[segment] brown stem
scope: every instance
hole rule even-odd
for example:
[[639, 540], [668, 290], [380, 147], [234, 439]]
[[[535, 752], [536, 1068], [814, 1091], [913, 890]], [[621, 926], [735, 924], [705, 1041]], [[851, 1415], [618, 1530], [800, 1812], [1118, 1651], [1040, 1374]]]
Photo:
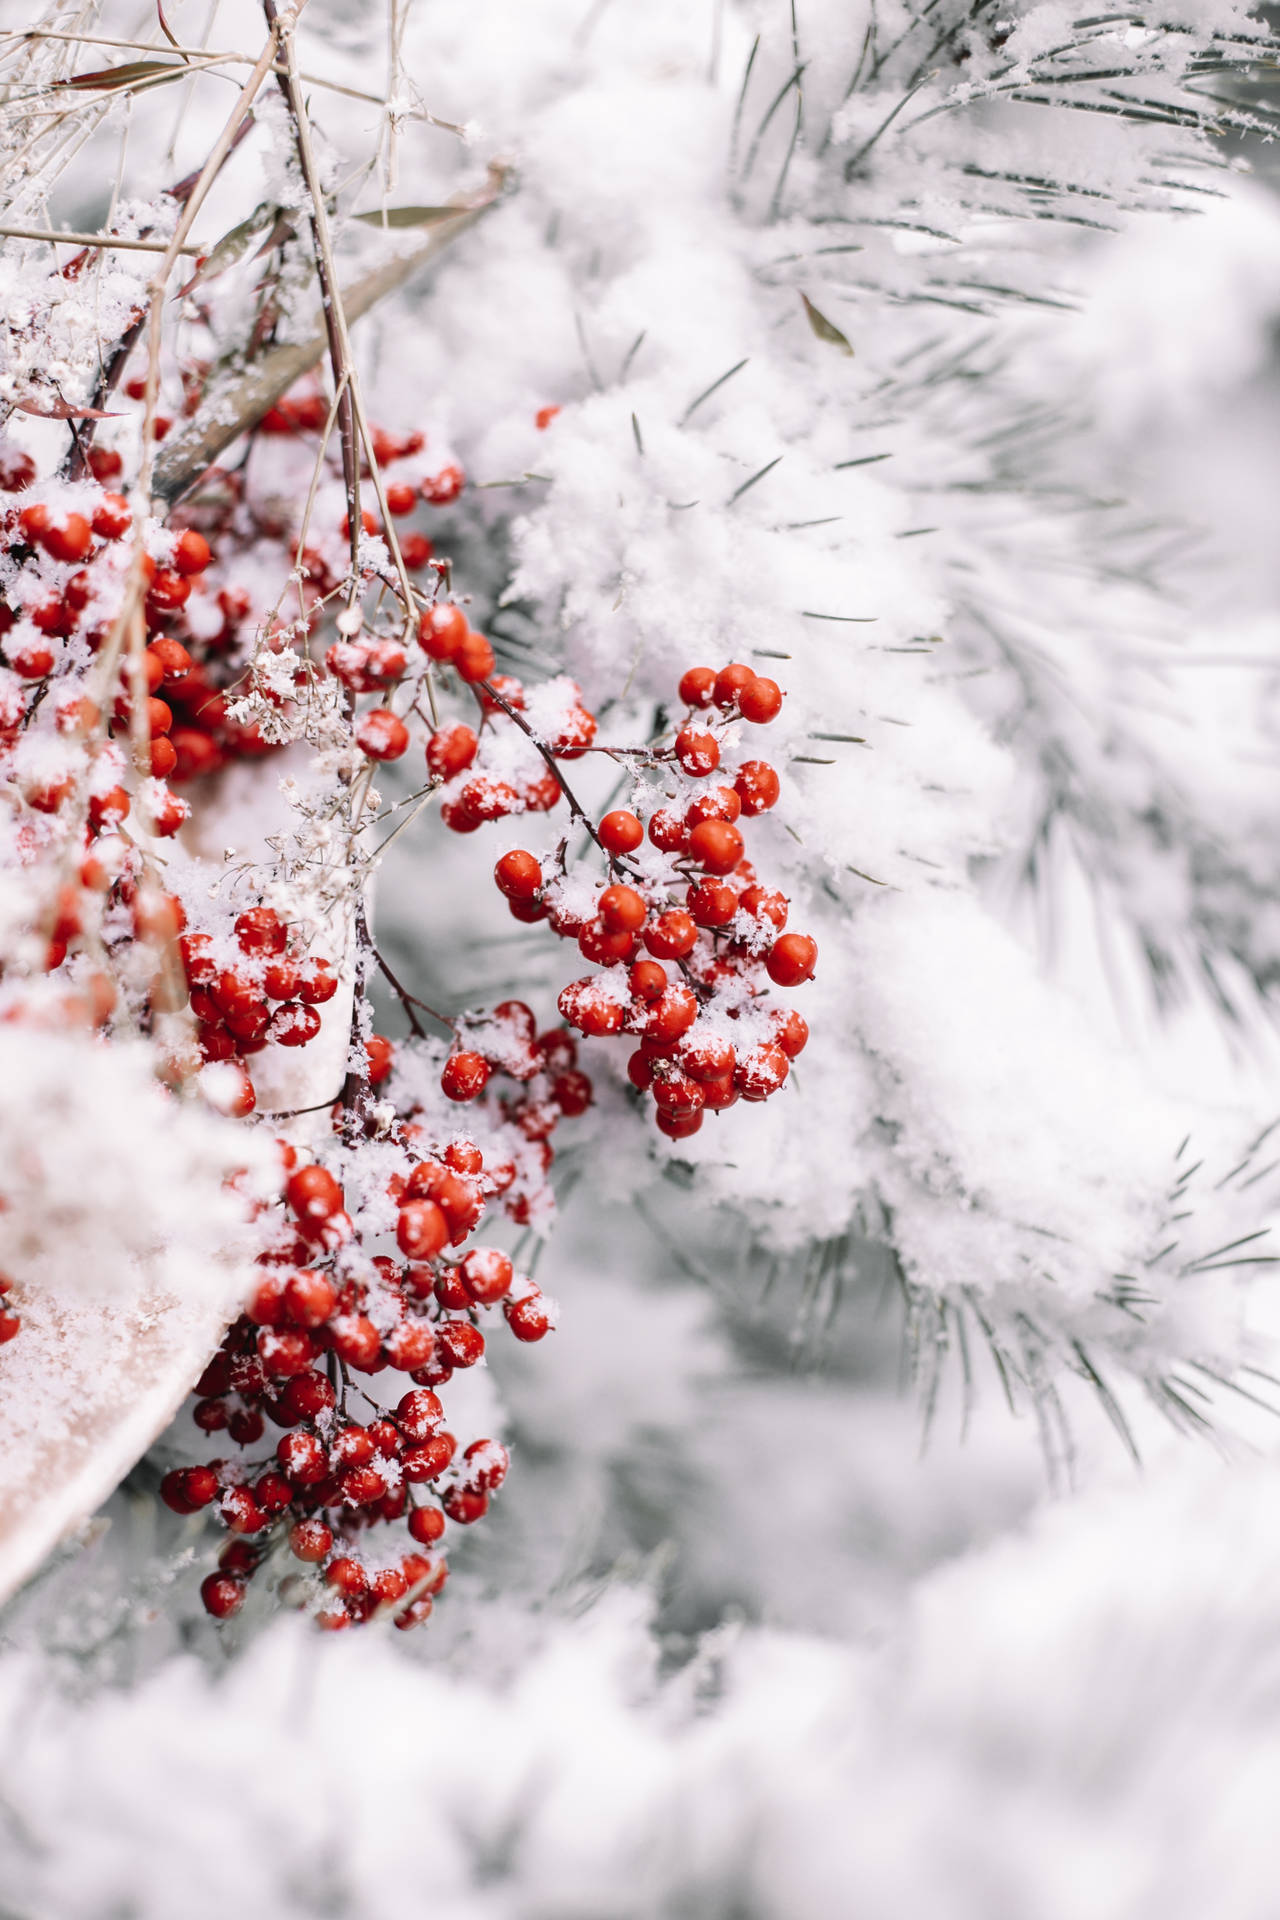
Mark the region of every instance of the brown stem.
[[350, 1049], [359, 1064], [348, 1068], [340, 1096], [346, 1130], [357, 1134], [365, 1133], [373, 1102], [367, 1061], [361, 1029], [363, 1012], [367, 1003], [365, 989], [370, 962], [375, 952], [363, 901], [359, 900], [355, 914], [356, 949], [354, 990], [350, 1037]]
[[489, 681], [482, 681], [478, 690], [499, 707], [532, 742], [560, 787], [575, 821], [584, 827], [593, 841], [613, 864], [613, 858], [604, 847], [592, 822], [563, 775], [550, 749], [539, 739], [521, 713], [508, 702]]
[[431, 1018], [451, 1033], [456, 1033], [456, 1023], [434, 1009], [403, 986], [375, 944], [373, 952], [377, 965], [401, 1001], [415, 1036], [421, 1038], [428, 1037], [414, 1010], [419, 1007]]

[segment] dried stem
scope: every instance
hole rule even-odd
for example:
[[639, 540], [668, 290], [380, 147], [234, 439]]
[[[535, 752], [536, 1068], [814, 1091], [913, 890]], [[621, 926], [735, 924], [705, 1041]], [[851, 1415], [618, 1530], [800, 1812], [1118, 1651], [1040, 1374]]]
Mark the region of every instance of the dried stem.
[[[190, 422], [167, 438], [156, 462], [153, 494], [170, 504], [188, 491], [230, 443], [252, 429], [298, 379], [314, 368], [326, 352], [329, 332], [321, 316], [304, 338], [277, 346], [238, 371], [229, 385], [210, 397]], [[495, 167], [483, 192], [459, 205], [456, 218], [436, 224], [426, 240], [385, 260], [341, 291], [341, 302], [348, 326], [407, 280], [419, 268], [431, 262], [497, 201], [509, 174]]]

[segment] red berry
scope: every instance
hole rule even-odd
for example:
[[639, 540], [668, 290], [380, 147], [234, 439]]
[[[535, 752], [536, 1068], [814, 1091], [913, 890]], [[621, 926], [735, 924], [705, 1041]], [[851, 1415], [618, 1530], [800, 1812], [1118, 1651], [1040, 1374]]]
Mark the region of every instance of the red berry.
[[578, 1117], [588, 1109], [592, 1101], [592, 1084], [588, 1076], [574, 1069], [553, 1079], [552, 1096], [564, 1116], [568, 1118]]
[[709, 820], [700, 823], [689, 832], [688, 853], [702, 867], [714, 875], [728, 874], [742, 857], [743, 843], [741, 831], [734, 824], [719, 820]]
[[716, 819], [733, 822], [740, 816], [742, 809], [741, 798], [735, 788], [722, 785], [702, 792], [688, 807], [685, 814], [685, 824], [691, 828], [706, 820]]
[[0, 447], [0, 492], [20, 492], [29, 487], [36, 479], [37, 467], [30, 455], [23, 450], [9, 445]]
[[500, 858], [494, 869], [495, 881], [500, 890], [510, 899], [529, 901], [539, 892], [543, 883], [541, 864], [532, 854], [522, 850], [513, 850]]
[[354, 1424], [342, 1429], [335, 1437], [330, 1448], [329, 1465], [334, 1470], [365, 1466], [372, 1462], [377, 1451], [372, 1439], [364, 1428]]
[[338, 985], [338, 979], [329, 962], [319, 958], [304, 959], [299, 965], [295, 990], [298, 999], [308, 1005], [325, 1003], [335, 995]]
[[809, 1035], [808, 1024], [800, 1014], [791, 1008], [775, 1015], [775, 1042], [792, 1059], [796, 1058], [806, 1045]]
[[105, 793], [91, 796], [88, 803], [88, 815], [91, 826], [98, 832], [114, 829], [128, 814], [130, 807], [130, 797], [125, 788], [116, 786]]
[[277, 913], [272, 908], [260, 907], [240, 914], [234, 924], [234, 932], [241, 951], [248, 955], [278, 954], [284, 950], [287, 942], [287, 929]]
[[422, 1321], [405, 1320], [383, 1337], [383, 1349], [389, 1365], [399, 1371], [410, 1373], [431, 1361], [435, 1348], [435, 1339], [431, 1328]]
[[686, 706], [694, 708], [705, 708], [712, 703], [716, 681], [716, 674], [714, 669], [695, 667], [686, 670], [679, 681], [678, 690], [679, 696]]
[[390, 1075], [394, 1062], [394, 1049], [391, 1041], [384, 1036], [373, 1034], [365, 1044], [370, 1084], [375, 1087], [383, 1083]]
[[403, 722], [390, 709], [378, 708], [364, 714], [355, 724], [354, 735], [356, 743], [369, 758], [382, 763], [401, 758], [409, 746], [409, 733]]
[[460, 677], [469, 684], [488, 680], [494, 672], [495, 660], [491, 645], [485, 636], [475, 632], [468, 632], [456, 652], [453, 663]]
[[751, 817], [775, 806], [780, 793], [780, 783], [777, 773], [768, 763], [761, 761], [743, 762], [735, 778], [735, 788], [741, 800], [743, 813]]
[[780, 986], [792, 987], [812, 978], [817, 959], [817, 944], [811, 937], [802, 934], [790, 933], [781, 935], [774, 944], [766, 960], [766, 969], [771, 979]]
[[411, 1199], [399, 1209], [396, 1232], [397, 1243], [407, 1258], [417, 1261], [429, 1260], [444, 1249], [450, 1237], [445, 1215], [437, 1202], [431, 1199]]
[[690, 1076], [677, 1070], [668, 1072], [659, 1077], [656, 1072], [651, 1089], [655, 1103], [662, 1111], [670, 1113], [692, 1113], [700, 1110], [704, 1101], [703, 1087]]
[[787, 898], [779, 892], [753, 884], [742, 892], [739, 902], [743, 910], [755, 918], [766, 918], [780, 933], [786, 923], [788, 906]]
[[[479, 1174], [484, 1168], [484, 1158], [479, 1148], [472, 1141], [460, 1139], [452, 1142], [445, 1150], [444, 1158], [448, 1166], [456, 1172], [471, 1175]], [[523, 1003], [501, 1003], [515, 1008]]]
[[744, 1099], [754, 1102], [762, 1101], [778, 1090], [787, 1078], [790, 1062], [780, 1046], [771, 1043], [755, 1048], [735, 1069], [734, 1083]]
[[423, 499], [433, 505], [444, 505], [452, 503], [459, 495], [464, 485], [464, 474], [457, 464], [446, 464], [437, 474], [422, 480], [421, 491]]
[[388, 512], [397, 517], [406, 515], [414, 511], [418, 499], [413, 486], [399, 481], [386, 487], [385, 496]]
[[574, 982], [561, 991], [557, 1002], [560, 1013], [567, 1022], [589, 1036], [599, 1037], [620, 1031], [624, 1017], [624, 1007], [601, 983], [603, 976], [591, 976]]
[[267, 1030], [268, 1037], [279, 1045], [290, 1047], [298, 1047], [308, 1044], [320, 1031], [321, 1017], [313, 1007], [292, 1001], [279, 1005], [271, 1016]]
[[319, 1327], [331, 1316], [337, 1304], [337, 1293], [333, 1283], [326, 1274], [303, 1268], [290, 1274], [284, 1284], [282, 1302], [286, 1317], [293, 1325], [306, 1329]]
[[229, 1530], [238, 1534], [252, 1534], [263, 1530], [267, 1523], [267, 1517], [261, 1509], [249, 1488], [242, 1486], [233, 1486], [226, 1489], [221, 1497], [220, 1508], [224, 1520]]
[[754, 677], [739, 688], [737, 696], [738, 707], [744, 719], [755, 724], [765, 724], [776, 718], [782, 707], [783, 693], [775, 681], [765, 677]]
[[453, 723], [438, 730], [427, 740], [426, 755], [428, 770], [441, 779], [450, 779], [473, 764], [478, 748], [478, 739], [474, 730], [462, 723]]
[[631, 967], [628, 977], [629, 988], [634, 998], [643, 1001], [652, 1001], [660, 998], [668, 983], [668, 976], [665, 968], [657, 960], [639, 960]]
[[633, 812], [625, 809], [616, 809], [603, 816], [598, 829], [598, 836], [606, 851], [615, 856], [633, 852], [643, 841], [643, 829], [639, 819]]
[[328, 1465], [324, 1447], [315, 1435], [304, 1431], [295, 1430], [285, 1434], [277, 1444], [276, 1457], [284, 1473], [293, 1481], [302, 1486], [314, 1485], [326, 1476]]
[[202, 1602], [207, 1612], [215, 1618], [221, 1620], [230, 1617], [238, 1611], [243, 1603], [246, 1591], [243, 1581], [222, 1574], [210, 1574], [202, 1583], [200, 1590]]
[[298, 1522], [290, 1529], [289, 1540], [290, 1549], [296, 1558], [308, 1563], [318, 1563], [326, 1558], [332, 1547], [334, 1538], [331, 1528], [323, 1521], [314, 1518]]
[[437, 1344], [454, 1368], [462, 1369], [475, 1365], [483, 1355], [485, 1347], [484, 1335], [467, 1321], [444, 1321], [436, 1327]]
[[646, 916], [646, 907], [642, 895], [630, 886], [614, 884], [605, 888], [599, 897], [598, 908], [601, 918], [609, 932], [635, 934], [643, 926]]
[[103, 539], [117, 539], [122, 537], [132, 523], [132, 512], [124, 496], [115, 492], [107, 492], [94, 509], [91, 522], [93, 532]]
[[427, 654], [437, 661], [448, 662], [454, 659], [468, 633], [466, 617], [460, 608], [450, 603], [442, 603], [425, 610], [420, 617], [418, 628], [419, 643]]
[[263, 1512], [272, 1517], [284, 1511], [293, 1501], [293, 1490], [285, 1479], [278, 1473], [270, 1470], [260, 1476], [253, 1484], [253, 1494]]
[[84, 516], [75, 511], [59, 514], [51, 514], [39, 535], [39, 542], [53, 559], [66, 563], [78, 563], [87, 558], [92, 549], [92, 531], [90, 523]]
[[695, 776], [704, 776], [714, 771], [720, 762], [720, 747], [714, 735], [691, 726], [685, 726], [676, 734], [675, 745], [676, 758], [685, 772]]
[[679, 1060], [685, 1071], [692, 1079], [702, 1083], [722, 1080], [733, 1072], [735, 1064], [735, 1049], [728, 1039], [708, 1035], [702, 1038], [688, 1037], [679, 1050]]
[[257, 1347], [264, 1369], [270, 1377], [283, 1379], [306, 1370], [313, 1356], [312, 1342], [306, 1332], [299, 1329], [263, 1327], [257, 1335]]
[[210, 546], [204, 536], [192, 529], [186, 529], [179, 534], [174, 543], [171, 561], [172, 568], [182, 575], [194, 575], [203, 572], [208, 566], [212, 557]]
[[716, 674], [713, 691], [713, 698], [716, 705], [727, 710], [736, 704], [740, 690], [755, 678], [753, 671], [743, 663], [731, 663]]
[[462, 1050], [451, 1055], [446, 1062], [441, 1076], [441, 1086], [447, 1098], [459, 1102], [465, 1102], [475, 1098], [484, 1090], [492, 1071], [488, 1061], [481, 1054], [468, 1050]]
[[650, 1008], [643, 1029], [646, 1038], [659, 1042], [668, 1043], [678, 1039], [691, 1027], [697, 1016], [697, 1000], [691, 989], [682, 981], [677, 981], [668, 987]]
[[[459, 1273], [453, 1268], [439, 1275], [435, 1282], [434, 1291], [436, 1299], [445, 1310], [462, 1311], [467, 1309], [473, 1304], [471, 1296]], [[439, 1349], [443, 1361], [452, 1371], [453, 1360], [443, 1349]]]
[[147, 613], [162, 615], [177, 611], [185, 605], [191, 594], [191, 580], [173, 569], [162, 568], [157, 570], [151, 582], [147, 597]]
[[332, 1323], [334, 1348], [342, 1359], [359, 1371], [370, 1372], [376, 1368], [381, 1348], [381, 1339], [376, 1327], [364, 1314], [343, 1314]]
[[704, 1111], [721, 1111], [736, 1103], [740, 1096], [734, 1084], [733, 1075], [731, 1074], [720, 1080], [708, 1081], [704, 1083]]
[[348, 1597], [359, 1597], [368, 1591], [368, 1577], [360, 1564], [349, 1556], [342, 1556], [330, 1562], [325, 1571], [324, 1580]]
[[13, 670], [23, 678], [34, 679], [42, 678], [49, 674], [54, 664], [54, 651], [42, 642], [29, 642], [24, 645], [9, 650], [9, 660]]
[[655, 1113], [658, 1129], [668, 1137], [675, 1139], [687, 1138], [698, 1131], [702, 1125], [703, 1115], [702, 1110], [675, 1113], [659, 1110]]
[[315, 1418], [335, 1404], [336, 1396], [334, 1389], [324, 1374], [314, 1370], [293, 1377], [287, 1382], [280, 1397], [279, 1409], [291, 1422]]
[[701, 927], [718, 927], [726, 925], [733, 917], [737, 909], [738, 901], [731, 887], [720, 881], [709, 879], [689, 888], [687, 899], [688, 910], [695, 924]]
[[419, 1388], [405, 1394], [397, 1405], [395, 1419], [406, 1438], [414, 1442], [423, 1443], [431, 1439], [442, 1425], [444, 1414], [443, 1406], [436, 1394], [429, 1389]]
[[343, 1207], [342, 1189], [329, 1171], [315, 1164], [300, 1169], [292, 1175], [286, 1185], [285, 1196], [292, 1210], [304, 1221], [318, 1222], [329, 1219]]
[[644, 933], [644, 944], [653, 955], [661, 960], [682, 958], [692, 950], [696, 941], [696, 927], [689, 914], [679, 909], [665, 911]]
[[420, 1545], [429, 1546], [441, 1538], [445, 1529], [445, 1516], [439, 1507], [425, 1505], [416, 1507], [410, 1513], [408, 1524], [409, 1535]]
[[682, 815], [673, 809], [659, 808], [651, 817], [648, 830], [650, 840], [659, 850], [670, 853], [681, 853], [687, 845], [688, 831]]
[[438, 1433], [420, 1444], [407, 1448], [401, 1458], [401, 1467], [404, 1479], [412, 1483], [420, 1483], [436, 1478], [447, 1469], [453, 1458], [455, 1444], [449, 1435]]
[[609, 932], [602, 919], [598, 917], [584, 924], [578, 935], [578, 945], [583, 957], [597, 965], [608, 965], [630, 960], [635, 950], [635, 935], [631, 932]]
[[460, 1274], [463, 1284], [471, 1298], [482, 1305], [494, 1304], [508, 1293], [513, 1277], [512, 1263], [506, 1254], [495, 1248], [475, 1249], [466, 1256], [461, 1265]]
[[505, 1317], [514, 1337], [525, 1343], [537, 1342], [554, 1328], [554, 1320], [545, 1298], [540, 1292], [534, 1291], [515, 1301], [509, 1301], [504, 1308]]
[[487, 1493], [475, 1492], [463, 1487], [452, 1487], [442, 1495], [442, 1503], [447, 1514], [456, 1524], [467, 1525], [479, 1520], [488, 1511], [489, 1501]]

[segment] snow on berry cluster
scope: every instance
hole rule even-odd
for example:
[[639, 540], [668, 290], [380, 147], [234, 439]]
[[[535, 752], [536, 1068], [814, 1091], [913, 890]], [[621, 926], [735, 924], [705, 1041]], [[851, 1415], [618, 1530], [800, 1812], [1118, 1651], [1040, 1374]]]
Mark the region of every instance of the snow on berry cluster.
[[[808, 1038], [808, 1025], [796, 1010], [770, 1002], [767, 984], [792, 988], [813, 977], [817, 942], [787, 928], [788, 902], [781, 893], [761, 884], [745, 852], [741, 822], [769, 810], [779, 797], [779, 777], [767, 761], [738, 755], [739, 721], [765, 726], [780, 713], [784, 696], [775, 682], [736, 662], [719, 669], [690, 667], [678, 683], [686, 714], [670, 742], [627, 753], [634, 772], [634, 807], [613, 809], [587, 831], [608, 865], [604, 884], [569, 867], [564, 839], [549, 861], [517, 848], [499, 858], [494, 877], [518, 920], [546, 923], [602, 970], [569, 983], [558, 998], [568, 1025], [589, 1036], [628, 1035], [639, 1042], [627, 1065], [631, 1084], [654, 1102], [658, 1128], [674, 1140], [696, 1133], [706, 1112], [722, 1111], [741, 1098], [758, 1103], [779, 1090]], [[462, 1053], [445, 1069], [463, 1084], [482, 1083], [482, 1062]]]
[[[330, 1136], [311, 1158], [282, 1143], [282, 1198], [261, 1212], [260, 1285], [199, 1380], [193, 1418], [202, 1432], [234, 1442], [235, 1456], [171, 1470], [161, 1485], [166, 1503], [184, 1515], [212, 1505], [232, 1536], [201, 1590], [206, 1609], [219, 1619], [239, 1611], [249, 1578], [266, 1565], [302, 1563], [279, 1580], [281, 1596], [331, 1630], [363, 1622], [385, 1608], [404, 1629], [426, 1618], [448, 1573], [443, 1542], [448, 1528], [480, 1520], [507, 1472], [507, 1451], [498, 1440], [481, 1436], [461, 1450], [445, 1423], [448, 1382], [481, 1361], [493, 1323], [503, 1320], [516, 1340], [536, 1343], [554, 1326], [554, 1306], [498, 1246], [466, 1246], [492, 1201], [520, 1224], [544, 1222], [553, 1205], [545, 1180], [552, 1156], [544, 1136], [532, 1138], [504, 1104], [477, 1103], [469, 1135], [455, 1132], [438, 1086], [439, 1047], [397, 1047], [376, 1035], [367, 1044], [370, 1083], [391, 1093], [370, 1134], [338, 1107]], [[573, 1043], [560, 1031], [537, 1037], [529, 1032], [530, 1080], [563, 1074]], [[409, 1377], [407, 1390], [375, 1398], [371, 1380], [385, 1371]], [[378, 1530], [404, 1520], [408, 1540]], [[511, 1025], [529, 1011], [512, 1003]]]
[[[167, 527], [104, 483], [121, 478], [121, 456], [92, 443], [80, 479], [43, 480], [18, 448], [4, 454], [0, 621], [5, 766], [16, 819], [9, 863], [35, 875], [40, 939], [0, 983], [10, 1015], [31, 1020], [77, 995], [80, 1024], [109, 1038], [124, 1020], [156, 1041], [160, 1076], [180, 1096], [199, 1086], [222, 1112], [266, 1129], [308, 1112], [307, 1146], [282, 1140], [279, 1196], [244, 1185], [259, 1249], [257, 1290], [201, 1376], [192, 1418], [220, 1453], [167, 1474], [163, 1498], [180, 1514], [212, 1509], [232, 1535], [201, 1591], [208, 1612], [227, 1619], [263, 1567], [281, 1596], [333, 1629], [389, 1612], [405, 1628], [425, 1618], [447, 1574], [446, 1530], [479, 1520], [508, 1468], [505, 1448], [486, 1436], [459, 1447], [447, 1422], [449, 1380], [479, 1363], [494, 1323], [533, 1343], [554, 1326], [552, 1305], [498, 1246], [469, 1244], [488, 1207], [540, 1235], [552, 1217], [552, 1133], [593, 1099], [572, 1035], [513, 999], [454, 1018], [429, 1011], [386, 970], [364, 922], [363, 890], [384, 808], [373, 778], [416, 743], [445, 827], [464, 836], [495, 820], [565, 808], [571, 818], [553, 855], [504, 854], [496, 877], [517, 920], [547, 925], [603, 970], [560, 995], [561, 1014], [583, 1036], [626, 1032], [640, 1041], [629, 1072], [671, 1138], [695, 1132], [704, 1113], [776, 1092], [808, 1035], [803, 1018], [768, 997], [813, 975], [817, 949], [745, 858], [742, 824], [778, 800], [774, 768], [739, 752], [742, 730], [774, 720], [784, 699], [776, 684], [736, 664], [683, 675], [684, 723], [646, 748], [602, 747], [578, 686], [564, 675], [531, 685], [499, 671], [426, 534], [395, 523], [455, 500], [465, 483], [457, 465], [428, 460], [423, 433], [372, 435], [358, 528], [350, 526], [351, 474], [321, 440], [329, 405], [306, 385], [271, 409], [235, 470], [210, 469]], [[311, 749], [311, 782], [277, 781], [298, 821], [216, 880], [194, 848], [225, 769], [293, 743]], [[354, 970], [356, 989], [345, 1058], [318, 1104], [262, 1112], [255, 1075], [348, 1017], [339, 987]], [[629, 768], [632, 804], [591, 823], [564, 768], [594, 751]], [[378, 964], [399, 994], [415, 1037], [398, 1045], [373, 1030], [363, 985]], [[568, 858], [575, 825], [608, 863], [603, 885]], [[183, 370], [185, 405], [200, 383], [194, 366]], [[448, 1037], [427, 1038], [419, 1009]]]
[[[260, 1282], [197, 1383], [195, 1428], [220, 1440], [221, 1457], [170, 1471], [163, 1497], [180, 1514], [212, 1507], [232, 1536], [201, 1590], [207, 1611], [222, 1620], [240, 1609], [250, 1575], [284, 1561], [278, 1591], [332, 1629], [390, 1610], [402, 1628], [425, 1619], [446, 1576], [445, 1530], [479, 1520], [508, 1468], [505, 1448], [487, 1436], [459, 1446], [445, 1423], [449, 1379], [480, 1363], [495, 1320], [521, 1342], [539, 1341], [554, 1325], [553, 1306], [497, 1245], [468, 1245], [488, 1207], [540, 1234], [553, 1214], [551, 1133], [593, 1097], [572, 1036], [513, 999], [441, 1024], [451, 1039], [394, 1043], [373, 1031], [362, 984], [377, 950], [350, 937], [354, 907], [370, 865], [360, 831], [381, 804], [371, 777], [419, 736], [447, 824], [462, 832], [506, 812], [547, 811], [563, 797], [555, 763], [589, 746], [597, 725], [567, 680], [528, 690], [496, 672], [492, 649], [443, 589], [449, 563], [433, 564], [431, 592], [405, 587], [402, 569], [434, 561], [426, 535], [387, 540], [370, 512], [352, 548], [344, 483], [320, 457], [315, 515], [293, 520], [275, 466], [261, 494], [241, 473], [210, 472], [170, 527], [103, 483], [121, 477], [121, 456], [93, 444], [81, 478], [40, 480], [32, 457], [12, 445], [0, 457], [0, 748], [11, 813], [2, 857], [20, 880], [0, 983], [0, 1017], [110, 1037], [137, 1030], [155, 1042], [158, 1077], [178, 1097], [200, 1088], [222, 1113], [275, 1133], [253, 1080], [260, 1058], [315, 1041], [350, 969], [359, 975], [344, 1074], [301, 1147], [279, 1140], [279, 1195], [263, 1199], [260, 1175], [237, 1182], [253, 1220]], [[318, 750], [299, 829], [215, 883], [195, 848], [224, 768], [297, 739]], [[403, 479], [425, 439], [377, 433], [371, 469], [389, 516], [450, 502], [464, 483], [452, 463]], [[261, 425], [268, 444], [302, 459], [328, 408], [306, 390], [283, 401]], [[474, 724], [436, 725], [435, 681], [445, 679], [474, 706]], [[366, 632], [363, 598], [401, 593]], [[0, 1281], [0, 1342], [21, 1329]], [[382, 1372], [401, 1377], [389, 1401], [368, 1391]], [[327, 894], [307, 868], [345, 876]], [[466, 1135], [454, 1126], [459, 1099], [470, 1102]], [[280, 612], [292, 583], [300, 616]]]

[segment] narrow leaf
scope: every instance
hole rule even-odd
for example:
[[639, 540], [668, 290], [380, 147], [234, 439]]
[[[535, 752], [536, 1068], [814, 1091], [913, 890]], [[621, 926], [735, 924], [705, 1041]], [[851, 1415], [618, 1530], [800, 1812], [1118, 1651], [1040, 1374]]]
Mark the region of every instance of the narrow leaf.
[[244, 254], [253, 238], [278, 218], [281, 210], [271, 202], [261, 202], [247, 218], [221, 237], [205, 257], [191, 278], [180, 291], [180, 298], [188, 295], [195, 286], [224, 272]]
[[54, 87], [93, 90], [117, 90], [164, 76], [181, 76], [186, 70], [184, 66], [166, 61], [135, 61], [108, 68], [77, 75], [53, 83]]
[[408, 229], [433, 225], [457, 216], [465, 210], [455, 205], [429, 206], [409, 206], [362, 212], [353, 216], [356, 222], [375, 228]]
[[70, 404], [59, 397], [38, 402], [30, 398], [17, 400], [11, 403], [17, 410], [36, 417], [59, 420], [80, 419], [102, 419], [119, 416], [115, 413], [83, 405]]
[[814, 334], [819, 340], [837, 347], [846, 355], [852, 357], [854, 350], [845, 335], [814, 306], [805, 294], [801, 291], [801, 297], [809, 324]]

